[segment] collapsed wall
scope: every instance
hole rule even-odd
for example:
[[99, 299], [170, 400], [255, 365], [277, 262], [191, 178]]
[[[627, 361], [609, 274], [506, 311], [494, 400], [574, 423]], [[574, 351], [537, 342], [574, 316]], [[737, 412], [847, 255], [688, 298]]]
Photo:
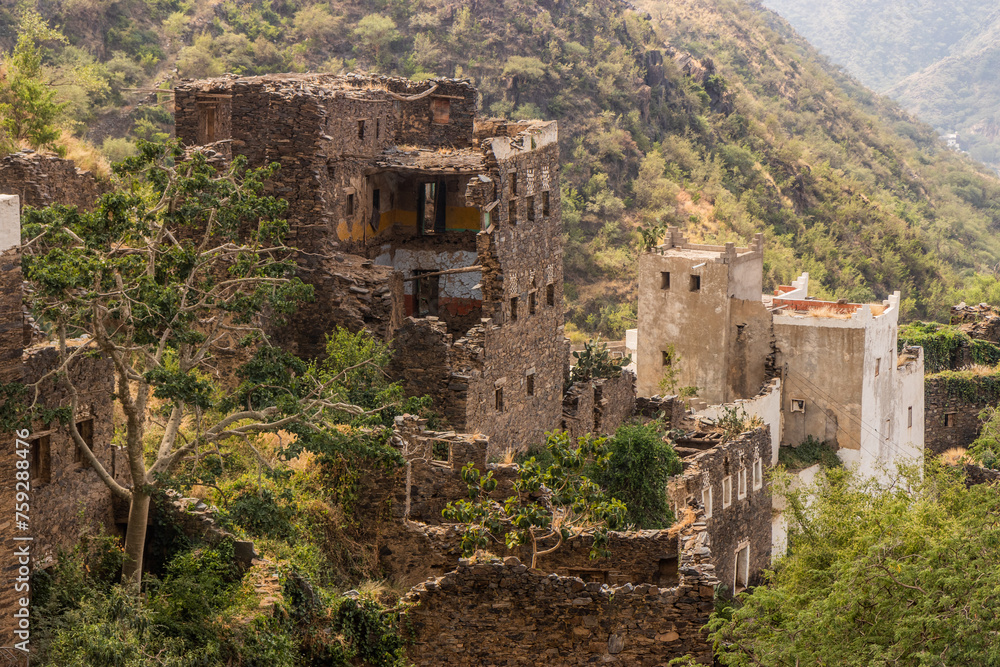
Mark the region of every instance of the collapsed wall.
[[54, 155], [32, 151], [20, 151], [0, 159], [0, 193], [18, 196], [23, 205], [40, 208], [56, 203], [92, 211], [101, 194], [106, 190], [106, 186], [98, 181], [91, 172], [79, 169], [73, 162]]
[[526, 665], [544, 664], [556, 667], [601, 663], [656, 666], [689, 654], [703, 664], [712, 664], [712, 649], [702, 629], [714, 608], [716, 580], [710, 548], [706, 545], [704, 522], [698, 522], [684, 530], [678, 585], [666, 588], [651, 584], [613, 586], [575, 576], [562, 576], [528, 568], [515, 557], [475, 563], [463, 559], [456, 570], [418, 585], [403, 599], [414, 606], [407, 609], [402, 623], [413, 633], [408, 658], [418, 666]]
[[630, 371], [625, 370], [615, 377], [576, 382], [567, 389], [564, 395], [561, 428], [566, 431], [574, 438], [590, 433], [597, 435], [611, 435], [621, 425], [634, 416], [636, 403], [635, 392], [635, 375]]

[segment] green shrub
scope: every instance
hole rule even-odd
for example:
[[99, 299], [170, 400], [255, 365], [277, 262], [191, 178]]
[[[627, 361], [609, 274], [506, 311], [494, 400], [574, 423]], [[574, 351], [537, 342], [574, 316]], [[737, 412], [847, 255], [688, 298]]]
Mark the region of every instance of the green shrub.
[[842, 463], [836, 453], [836, 449], [831, 445], [820, 441], [810, 435], [806, 440], [797, 447], [783, 446], [779, 448], [779, 463], [791, 470], [800, 470], [819, 463], [825, 468], [840, 467]]
[[669, 477], [680, 473], [682, 469], [681, 460], [672, 446], [666, 440], [661, 426], [657, 421], [647, 424], [627, 424], [619, 427], [609, 442], [611, 457], [605, 470], [596, 474], [594, 480], [607, 491], [609, 495], [623, 502], [627, 508], [625, 522], [642, 529], [664, 528], [672, 525], [675, 519], [668, 502], [667, 491], [667, 481]]

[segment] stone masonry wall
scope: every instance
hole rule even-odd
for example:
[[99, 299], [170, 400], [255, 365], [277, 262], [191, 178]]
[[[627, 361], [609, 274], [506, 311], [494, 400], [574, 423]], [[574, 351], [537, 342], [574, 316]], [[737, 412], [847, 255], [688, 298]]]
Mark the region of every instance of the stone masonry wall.
[[716, 580], [710, 554], [698, 529], [691, 527], [680, 537], [687, 547], [681, 555], [678, 586], [665, 588], [650, 584], [616, 586], [532, 570], [513, 557], [485, 562], [460, 561], [457, 570], [414, 587], [404, 600], [416, 604], [406, 611], [405, 625], [414, 633], [407, 657], [417, 666], [529, 665], [542, 664], [558, 667], [589, 664], [662, 665], [674, 658], [692, 654], [702, 664], [712, 664], [711, 648], [701, 630], [713, 608]]
[[96, 180], [91, 172], [78, 169], [73, 162], [50, 154], [23, 151], [8, 155], [0, 160], [0, 194], [12, 194], [20, 196], [21, 204], [39, 208], [55, 203], [92, 210], [98, 198], [107, 187]]
[[654, 396], [650, 398], [640, 397], [635, 398], [634, 416], [649, 419], [662, 419], [666, 429], [677, 428], [685, 417], [686, 409], [683, 401], [677, 396]]
[[623, 371], [618, 377], [610, 379], [603, 379], [594, 382], [594, 398], [595, 408], [594, 424], [595, 432], [608, 435], [613, 434], [617, 427], [629, 420], [633, 416], [635, 409], [635, 375], [630, 371]]
[[571, 385], [564, 395], [561, 428], [567, 432], [572, 440], [589, 433], [594, 433], [595, 412], [594, 389], [592, 382], [578, 382]]
[[[760, 572], [771, 564], [771, 541], [772, 498], [767, 478], [770, 462], [771, 441], [768, 427], [761, 427], [684, 459], [685, 469], [681, 475], [672, 479], [668, 487], [670, 498], [677, 509], [703, 503], [706, 489], [711, 488], [711, 512], [706, 511], [705, 527], [720, 581], [732, 594], [736, 573], [736, 556], [740, 549], [749, 546], [749, 586], [761, 583]], [[758, 459], [761, 466], [761, 487], [754, 489], [753, 466]], [[739, 474], [742, 469], [746, 474], [746, 496], [739, 498]], [[727, 478], [731, 480], [731, 502], [727, 505], [724, 495], [724, 482]]]
[[[994, 391], [996, 377], [971, 376], [951, 385], [945, 375], [930, 375], [925, 378], [925, 448], [938, 455], [954, 447], [967, 448], [978, 436], [981, 426], [979, 415], [984, 408], [1000, 403], [1000, 396]], [[962, 391], [966, 386], [970, 391]]]

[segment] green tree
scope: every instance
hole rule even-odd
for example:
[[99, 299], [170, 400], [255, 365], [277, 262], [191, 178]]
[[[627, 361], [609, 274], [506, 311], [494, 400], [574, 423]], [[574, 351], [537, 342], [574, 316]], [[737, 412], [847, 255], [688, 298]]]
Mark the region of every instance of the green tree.
[[865, 667], [873, 665], [1000, 665], [1000, 610], [995, 599], [1000, 582], [1000, 495], [994, 485], [966, 487], [961, 473], [932, 463], [923, 475], [918, 468], [902, 470], [892, 485], [884, 486], [840, 468], [825, 469], [814, 486], [790, 491], [788, 475], [776, 477], [773, 487], [786, 501], [790, 522], [789, 553], [768, 576], [767, 584], [739, 596], [739, 605], [730, 613], [714, 615], [709, 626], [722, 665], [837, 665]]
[[609, 441], [610, 457], [607, 465], [598, 473], [593, 475], [593, 479], [612, 497], [623, 502], [627, 509], [624, 521], [641, 529], [657, 529], [667, 527], [674, 523], [674, 516], [669, 504], [667, 494], [667, 482], [670, 476], [678, 474], [682, 471], [681, 461], [673, 447], [667, 440], [660, 424], [654, 422], [646, 424], [627, 424], [620, 426]]
[[594, 379], [611, 379], [621, 374], [621, 369], [630, 363], [631, 357], [627, 355], [620, 359], [612, 359], [607, 348], [607, 344], [603, 342], [592, 343], [588, 340], [584, 345], [584, 350], [572, 352], [572, 356], [576, 359], [576, 363], [571, 370], [570, 379], [571, 383], [587, 381]]
[[400, 37], [396, 24], [392, 18], [379, 14], [371, 14], [361, 19], [353, 32], [354, 36], [359, 39], [363, 48], [371, 53], [375, 62], [382, 65], [385, 53], [392, 43]]
[[[488, 495], [496, 489], [497, 483], [491, 470], [484, 475], [470, 463], [462, 469], [462, 478], [468, 485], [470, 500], [451, 501], [443, 511], [444, 518], [466, 524], [461, 545], [463, 555], [469, 556], [493, 543], [504, 543], [508, 549], [530, 544], [532, 568], [536, 567], [538, 557], [555, 551], [568, 541], [588, 531], [594, 538], [590, 553], [591, 559], [606, 555], [607, 531], [621, 526], [627, 508], [619, 501], [611, 498], [583, 473], [588, 469], [600, 472], [607, 466], [610, 453], [605, 439], [588, 435], [580, 437], [574, 447], [565, 431], [549, 433], [546, 446], [553, 462], [543, 468], [533, 456], [523, 463], [510, 495], [501, 504]], [[554, 538], [556, 544], [549, 546], [539, 544]]]
[[[215, 449], [228, 439], [284, 428], [302, 433], [325, 432], [326, 425], [377, 413], [340, 400], [313, 367], [267, 345], [267, 335], [257, 322], [264, 311], [277, 322], [313, 292], [296, 277], [292, 251], [282, 240], [289, 226], [282, 218], [286, 202], [263, 194], [264, 182], [276, 168], [247, 169], [241, 157], [220, 173], [199, 152], [185, 158], [179, 147], [139, 143], [140, 154], [115, 166], [117, 189], [102, 196], [95, 212], [83, 212], [60, 206], [25, 212], [24, 276], [34, 285], [29, 302], [37, 317], [55, 333], [60, 363], [34, 387], [51, 378], [61, 384], [70, 399], [69, 429], [77, 448], [113, 493], [130, 503], [123, 580], [139, 584], [151, 493], [183, 458]], [[88, 448], [77, 429], [78, 391], [68, 370], [82, 355], [99, 354], [113, 361], [117, 385], [115, 397], [125, 416], [124, 441], [132, 484], [129, 488], [115, 480]], [[259, 346], [255, 355], [237, 374], [242, 381], [236, 390], [214, 380], [215, 357], [251, 343]], [[164, 431], [146, 445], [147, 424], [161, 422]], [[81, 336], [85, 342], [74, 346], [67, 341]]]
[[66, 38], [57, 30], [50, 28], [45, 20], [33, 9], [24, 9], [18, 28], [18, 40], [12, 53], [4, 54], [0, 68], [0, 125], [5, 133], [3, 149], [7, 152], [14, 150], [19, 142], [26, 141], [35, 149], [53, 144], [59, 136], [59, 131], [55, 124], [65, 106], [55, 101], [56, 93], [44, 79], [42, 68], [43, 49], [40, 43], [45, 41], [66, 42]]

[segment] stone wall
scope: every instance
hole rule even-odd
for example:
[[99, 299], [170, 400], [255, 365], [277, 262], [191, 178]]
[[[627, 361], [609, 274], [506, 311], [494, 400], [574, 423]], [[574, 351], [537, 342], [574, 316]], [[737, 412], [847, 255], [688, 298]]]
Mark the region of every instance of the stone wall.
[[18, 195], [23, 205], [39, 208], [56, 203], [92, 211], [98, 198], [106, 190], [107, 185], [96, 180], [91, 172], [80, 170], [73, 162], [51, 154], [46, 154], [23, 150], [0, 159], [0, 193]]
[[608, 435], [613, 434], [620, 425], [632, 418], [635, 410], [635, 375], [629, 371], [623, 371], [618, 377], [610, 379], [603, 379], [594, 382], [594, 426], [595, 432]]
[[514, 557], [486, 562], [460, 561], [457, 570], [414, 587], [404, 600], [415, 605], [407, 610], [404, 622], [414, 635], [407, 656], [417, 666], [527, 665], [542, 664], [558, 667], [583, 664], [662, 665], [673, 658], [692, 655], [705, 665], [712, 662], [712, 652], [702, 629], [714, 607], [713, 600], [717, 581], [702, 531], [691, 526], [681, 537], [686, 547], [681, 556], [677, 586], [665, 588], [652, 584], [609, 586], [601, 582], [530, 569]]
[[[674, 506], [679, 509], [694, 503], [704, 505], [706, 530], [720, 581], [733, 593], [737, 570], [737, 558], [743, 548], [747, 548], [748, 567], [745, 581], [751, 586], [761, 583], [761, 571], [771, 565], [771, 548], [772, 498], [767, 476], [770, 465], [771, 438], [767, 427], [762, 427], [683, 458], [684, 472], [670, 481], [668, 491]], [[741, 470], [746, 474], [745, 496], [740, 497], [739, 481]], [[728, 478], [731, 485], [729, 504], [725, 498], [725, 482]], [[755, 485], [754, 467], [759, 461], [759, 486]], [[742, 581], [736, 588], [742, 588]]]
[[594, 388], [591, 381], [575, 383], [568, 388], [563, 398], [561, 428], [569, 434], [570, 438], [574, 440], [579, 437], [594, 432], [595, 405], [594, 400]]
[[685, 417], [687, 410], [682, 399], [676, 396], [660, 397], [662, 396], [644, 397], [639, 396], [635, 400], [634, 415], [641, 418], [650, 419], [662, 419], [666, 429], [677, 428]]
[[979, 415], [984, 408], [997, 405], [1000, 400], [1000, 394], [997, 390], [996, 376], [979, 376], [970, 374], [953, 380], [948, 373], [927, 375], [924, 382], [925, 392], [925, 447], [936, 455], [956, 447], [967, 448], [978, 436], [981, 426]]

